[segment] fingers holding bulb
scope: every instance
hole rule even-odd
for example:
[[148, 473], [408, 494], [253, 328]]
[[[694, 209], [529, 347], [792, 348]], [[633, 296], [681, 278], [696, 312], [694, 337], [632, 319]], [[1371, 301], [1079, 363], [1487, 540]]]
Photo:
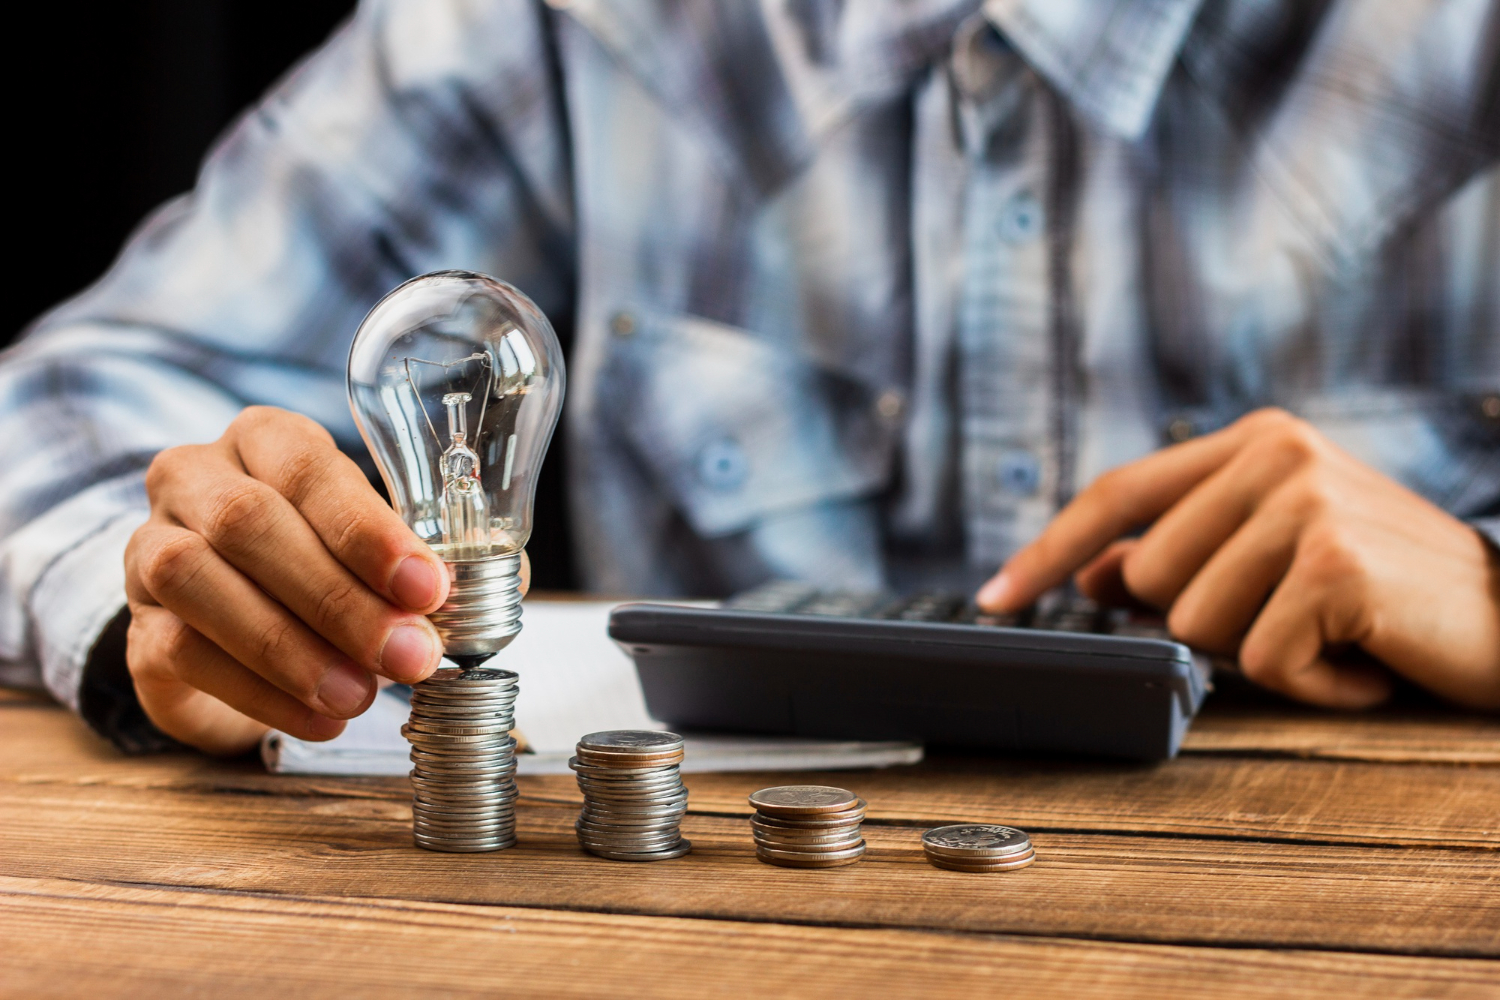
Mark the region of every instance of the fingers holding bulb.
[[447, 595], [449, 580], [438, 557], [423, 543], [377, 493], [354, 462], [338, 450], [327, 430], [306, 417], [269, 407], [251, 407], [239, 416], [225, 440], [248, 476], [268, 486], [288, 502], [333, 558], [380, 596], [415, 614], [425, 615], [440, 606]]

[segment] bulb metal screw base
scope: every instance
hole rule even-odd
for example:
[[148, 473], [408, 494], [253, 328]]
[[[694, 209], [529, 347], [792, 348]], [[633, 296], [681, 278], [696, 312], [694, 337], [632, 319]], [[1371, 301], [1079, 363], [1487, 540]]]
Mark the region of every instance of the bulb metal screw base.
[[445, 654], [451, 657], [484, 658], [506, 647], [521, 630], [520, 552], [514, 554], [469, 561], [445, 562], [450, 575], [450, 591], [444, 604], [428, 616], [436, 627], [444, 643]]

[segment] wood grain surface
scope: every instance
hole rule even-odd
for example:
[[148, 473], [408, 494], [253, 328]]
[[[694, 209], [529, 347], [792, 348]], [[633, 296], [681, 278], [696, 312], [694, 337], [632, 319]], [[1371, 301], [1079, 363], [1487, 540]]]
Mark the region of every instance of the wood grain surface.
[[[453, 995], [510, 992], [531, 996], [978, 996], [1022, 989], [1051, 996], [1500, 996], [1500, 771], [1494, 720], [1417, 708], [1350, 718], [1252, 703], [1205, 712], [1188, 753], [1155, 767], [1094, 762], [936, 757], [916, 768], [819, 774], [689, 774], [691, 856], [649, 865], [616, 864], [581, 854], [570, 831], [578, 792], [567, 777], [523, 780], [519, 847], [487, 856], [440, 855], [411, 847], [409, 792], [403, 780], [267, 776], [254, 760], [216, 761], [187, 753], [125, 760], [64, 712], [27, 696], [0, 701], [0, 995], [408, 996], [422, 988]], [[855, 789], [870, 802], [867, 859], [847, 868], [810, 872], [774, 868], [754, 860], [744, 795], [767, 784], [824, 780]], [[1039, 863], [1016, 873], [972, 876], [932, 869], [919, 854], [921, 830], [953, 819], [1011, 822], [1033, 833]]]
[[200, 991], [212, 969], [213, 996], [299, 997], [410, 996], [424, 989], [442, 996], [657, 997], [985, 997], [1022, 991], [1040, 996], [1279, 998], [1298, 995], [1383, 998], [1492, 998], [1495, 966], [1488, 962], [1280, 950], [1189, 948], [900, 930], [810, 927], [349, 898], [275, 897], [0, 877], [0, 906], [9, 936], [0, 982], [6, 993], [36, 997], [183, 995]]

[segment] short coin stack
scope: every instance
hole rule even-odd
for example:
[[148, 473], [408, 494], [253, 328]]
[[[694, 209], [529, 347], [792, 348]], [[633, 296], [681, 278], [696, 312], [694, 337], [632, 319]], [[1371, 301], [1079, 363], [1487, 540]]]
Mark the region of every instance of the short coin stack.
[[594, 855], [618, 861], [650, 861], [681, 857], [689, 852], [691, 843], [681, 838], [679, 824], [686, 811], [688, 792], [681, 782], [679, 766], [684, 758], [684, 740], [678, 735], [664, 732], [623, 730], [594, 733], [581, 738], [570, 762], [585, 800], [575, 827], [581, 847]]
[[447, 852], [484, 852], [507, 848], [515, 844], [515, 741], [509, 734], [513, 726], [518, 674], [500, 669], [443, 667], [413, 688], [410, 720], [401, 730], [411, 745], [414, 835], [418, 847]]
[[762, 789], [749, 796], [749, 802], [758, 811], [750, 818], [758, 857], [764, 862], [785, 867], [822, 868], [844, 865], [857, 861], [866, 851], [861, 829], [867, 803], [848, 790], [829, 786], [795, 785]]
[[962, 872], [987, 872], [1011, 870], [1028, 866], [1035, 860], [1035, 853], [1027, 834], [1017, 829], [998, 825], [976, 824], [958, 824], [927, 830], [922, 839], [924, 852], [928, 860], [937, 867]]

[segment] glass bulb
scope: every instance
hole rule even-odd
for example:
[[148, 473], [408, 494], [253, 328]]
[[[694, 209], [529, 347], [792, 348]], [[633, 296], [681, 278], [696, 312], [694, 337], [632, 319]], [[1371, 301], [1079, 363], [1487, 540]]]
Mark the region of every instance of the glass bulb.
[[387, 485], [394, 510], [447, 564], [452, 582], [448, 601], [433, 616], [449, 656], [472, 666], [505, 646], [520, 629], [519, 554], [530, 536], [537, 477], [561, 409], [566, 384], [561, 347], [547, 318], [526, 295], [506, 283], [469, 271], [440, 271], [414, 278], [389, 293], [366, 315], [353, 340], [348, 363], [348, 389], [352, 413]]

